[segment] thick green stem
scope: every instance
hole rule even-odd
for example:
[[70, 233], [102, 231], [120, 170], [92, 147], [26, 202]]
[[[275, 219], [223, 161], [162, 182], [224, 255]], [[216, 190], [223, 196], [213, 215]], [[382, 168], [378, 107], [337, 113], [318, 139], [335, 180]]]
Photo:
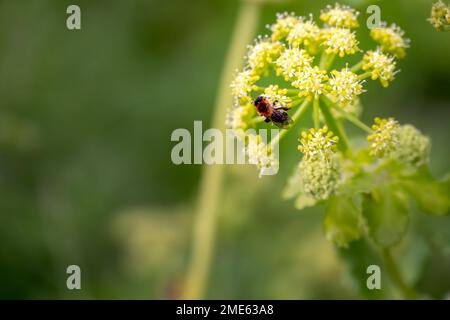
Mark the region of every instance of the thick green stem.
[[324, 50], [323, 52], [319, 63], [319, 67], [323, 70], [326, 70], [326, 72], [333, 63], [336, 55], [337, 54], [327, 54]]
[[[329, 128], [338, 136], [340, 140], [338, 144], [338, 146], [342, 152], [347, 153], [349, 152], [349, 143], [347, 137], [343, 128], [340, 124], [338, 124], [336, 120], [331, 113], [329, 104], [333, 103], [327, 99], [323, 99], [321, 100], [325, 103], [320, 104], [320, 106], [322, 113]], [[324, 98], [323, 95], [322, 98]]]
[[389, 249], [387, 248], [382, 249], [382, 254], [385, 266], [389, 275], [392, 280], [397, 286], [401, 291], [405, 299], [417, 299], [417, 293], [405, 282]]
[[[193, 233], [191, 257], [188, 266], [184, 290], [182, 294], [181, 298], [186, 299], [200, 299], [204, 298], [208, 279], [215, 239], [216, 223], [220, 199], [224, 166], [220, 165], [211, 165], [204, 168], [203, 174], [200, 183], [200, 187], [198, 199], [193, 225]], [[226, 108], [227, 105], [231, 105], [232, 101], [229, 91], [229, 84], [232, 80], [234, 70], [239, 66], [245, 53], [247, 44], [250, 43], [256, 29], [260, 13], [260, 2], [244, 2], [241, 6], [239, 12], [230, 46], [226, 58], [220, 81], [219, 89], [215, 104], [215, 108], [213, 122], [213, 127], [225, 131], [224, 123]]]
[[361, 80], [363, 80], [367, 78], [371, 77], [372, 73], [369, 71], [367, 72], [366, 72], [362, 74], [358, 75], [358, 79]]
[[364, 63], [365, 62], [361, 61], [355, 65], [354, 66], [350, 68], [350, 71], [355, 73], [356, 72], [360, 70], [361, 70], [361, 69], [364, 64]]
[[[310, 100], [307, 99], [306, 98], [297, 110], [292, 117], [292, 122], [291, 126], [294, 126], [307, 110], [310, 104]], [[289, 130], [284, 129], [279, 132], [271, 141], [270, 146], [273, 147], [277, 144], [278, 144], [281, 139], [287, 134]]]
[[315, 131], [316, 130], [318, 130], [320, 126], [319, 113], [319, 100], [320, 99], [316, 98], [314, 100], [313, 118]]

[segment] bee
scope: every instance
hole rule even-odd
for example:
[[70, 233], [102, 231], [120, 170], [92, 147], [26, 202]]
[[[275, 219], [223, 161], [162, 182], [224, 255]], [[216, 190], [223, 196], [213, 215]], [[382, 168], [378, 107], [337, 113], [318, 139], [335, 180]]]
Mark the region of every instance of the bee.
[[289, 116], [286, 111], [290, 109], [290, 108], [281, 105], [277, 106], [280, 101], [276, 100], [271, 104], [267, 97], [259, 96], [255, 99], [254, 104], [258, 113], [265, 118], [264, 122], [268, 123], [271, 122], [277, 126], [284, 129], [288, 128], [292, 121], [292, 120]]

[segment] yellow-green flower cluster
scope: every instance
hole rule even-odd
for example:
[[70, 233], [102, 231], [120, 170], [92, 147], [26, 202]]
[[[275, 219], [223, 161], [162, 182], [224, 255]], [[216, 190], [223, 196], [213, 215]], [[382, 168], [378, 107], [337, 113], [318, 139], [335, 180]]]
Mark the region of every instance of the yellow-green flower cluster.
[[325, 10], [322, 10], [320, 17], [321, 20], [330, 26], [336, 27], [347, 28], [355, 28], [359, 27], [358, 18], [359, 13], [353, 9], [347, 6], [341, 5], [337, 3], [334, 7], [328, 5]]
[[371, 128], [375, 131], [370, 135], [368, 137], [368, 141], [371, 142], [370, 149], [370, 155], [381, 158], [391, 154], [396, 148], [398, 143], [398, 131], [399, 125], [397, 121], [393, 118], [383, 119], [379, 118], [375, 118], [374, 124]]
[[337, 102], [340, 106], [344, 108], [349, 105], [354, 104], [358, 96], [363, 92], [362, 83], [358, 78], [356, 74], [348, 70], [348, 68], [345, 68], [340, 71], [334, 70], [332, 72], [332, 76], [329, 82], [329, 88], [330, 94], [334, 96]]
[[439, 1], [433, 4], [431, 11], [431, 15], [429, 19], [428, 20], [433, 26], [436, 30], [441, 31], [448, 31], [450, 27], [450, 5], [445, 4], [440, 0]]
[[305, 67], [310, 65], [313, 59], [311, 57], [305, 50], [301, 49], [296, 49], [288, 48], [282, 52], [279, 58], [275, 62], [276, 68], [276, 72], [277, 76], [283, 75], [285, 80], [288, 81], [292, 79], [295, 75], [295, 74], [301, 70]]
[[333, 28], [327, 28], [322, 30], [321, 35], [322, 40], [323, 40], [322, 44], [325, 48], [326, 53], [331, 54], [338, 54], [341, 58], [347, 55], [351, 55], [356, 53], [360, 51], [358, 47], [359, 42], [357, 41], [355, 33], [349, 29], [332, 27]]
[[363, 64], [362, 68], [366, 71], [370, 71], [372, 80], [379, 80], [383, 87], [388, 87], [389, 83], [394, 80], [396, 72], [396, 63], [394, 57], [388, 55], [383, 53], [379, 48], [375, 51], [369, 51], [364, 55], [363, 60]]
[[338, 137], [334, 135], [332, 131], [329, 131], [327, 126], [324, 126], [323, 128], [316, 130], [312, 128], [308, 131], [303, 131], [300, 140], [300, 144], [297, 149], [304, 154], [304, 159], [309, 160], [326, 159], [330, 159], [337, 149]]
[[299, 169], [300, 173], [303, 190], [306, 194], [311, 196], [316, 200], [325, 200], [334, 193], [338, 184], [339, 175], [335, 161], [331, 159], [318, 158], [313, 160], [302, 160], [299, 165]]
[[389, 53], [399, 58], [404, 58], [406, 54], [405, 49], [409, 47], [409, 39], [404, 38], [404, 32], [401, 28], [394, 24], [388, 27], [384, 21], [380, 26], [371, 30], [371, 36], [375, 41], [379, 43], [380, 47], [383, 52]]
[[256, 134], [248, 136], [248, 141], [246, 149], [246, 153], [248, 158], [249, 163], [255, 165], [259, 171], [260, 178], [268, 170], [270, 170], [277, 166], [277, 160], [272, 152], [271, 147], [267, 145], [263, 140], [262, 142], [261, 136]]
[[279, 104], [285, 107], [290, 107], [292, 103], [292, 99], [291, 98], [287, 96], [287, 89], [282, 89], [277, 85], [269, 85], [264, 91], [264, 96], [273, 102], [278, 101], [278, 105]]
[[292, 82], [292, 86], [299, 89], [298, 95], [301, 97], [312, 98], [317, 98], [324, 93], [326, 85], [328, 78], [326, 71], [321, 69], [316, 66], [312, 67], [308, 66], [296, 73], [294, 82]]
[[299, 17], [298, 21], [293, 27], [288, 34], [286, 38], [287, 43], [295, 48], [299, 48], [302, 45], [310, 51], [314, 52], [319, 41], [320, 29], [310, 17], [310, 19], [306, 19], [302, 17]]
[[422, 134], [418, 129], [411, 125], [402, 125], [398, 130], [398, 143], [397, 148], [392, 152], [392, 157], [397, 160], [404, 163], [419, 167], [424, 165], [428, 163], [431, 145], [430, 139]]
[[248, 56], [247, 54], [248, 65], [256, 74], [264, 73], [267, 69], [279, 56], [284, 46], [279, 42], [274, 42], [267, 37], [259, 37], [255, 44], [249, 47]]
[[247, 70], [237, 73], [237, 74], [230, 86], [232, 90], [232, 96], [239, 98], [244, 98], [249, 97], [249, 93], [252, 91], [255, 84], [259, 79], [260, 77], [254, 74], [253, 70]]
[[248, 122], [251, 117], [254, 113], [254, 107], [249, 103], [245, 105], [238, 105], [231, 109], [227, 109], [226, 121], [225, 123], [227, 128], [237, 130], [241, 130], [239, 129], [245, 130], [248, 126]]
[[286, 38], [291, 31], [294, 27], [296, 25], [300, 22], [300, 18], [294, 15], [294, 13], [289, 13], [285, 12], [283, 13], [278, 13], [277, 15], [277, 19], [276, 23], [270, 26], [269, 27], [272, 33], [271, 37], [273, 41], [278, 41], [283, 39]]

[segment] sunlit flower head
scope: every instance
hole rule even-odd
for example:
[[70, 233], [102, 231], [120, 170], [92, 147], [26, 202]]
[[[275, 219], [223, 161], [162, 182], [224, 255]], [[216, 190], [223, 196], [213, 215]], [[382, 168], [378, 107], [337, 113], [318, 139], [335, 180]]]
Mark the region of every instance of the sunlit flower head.
[[277, 85], [269, 85], [264, 91], [264, 96], [268, 98], [270, 102], [271, 101], [278, 101], [278, 105], [279, 104], [286, 107], [290, 107], [292, 103], [292, 99], [291, 98], [287, 96], [287, 89], [282, 89]]
[[296, 24], [300, 21], [299, 17], [294, 15], [294, 13], [289, 13], [285, 12], [283, 13], [278, 13], [277, 15], [277, 19], [276, 23], [270, 26], [268, 26], [269, 28], [272, 32], [272, 37], [271, 37], [273, 41], [278, 41], [284, 39], [291, 31]]
[[286, 81], [288, 81], [294, 77], [295, 73], [299, 71], [306, 66], [310, 66], [312, 59], [305, 50], [295, 48], [293, 49], [287, 48], [280, 56], [275, 63], [277, 76], [283, 75]]
[[300, 71], [296, 73], [292, 86], [299, 89], [299, 96], [302, 97], [312, 98], [316, 98], [321, 95], [325, 92], [326, 81], [328, 80], [328, 76], [326, 75], [326, 71], [320, 69], [320, 68], [316, 66], [314, 67], [305, 67]]
[[299, 167], [301, 181], [304, 192], [317, 200], [325, 200], [334, 193], [338, 184], [338, 180], [339, 176], [336, 163], [331, 159], [324, 159], [320, 158], [318, 159], [310, 160], [304, 159], [300, 162]]
[[288, 35], [286, 39], [289, 44], [293, 47], [298, 47], [302, 45], [308, 48], [309, 47], [316, 44], [319, 41], [320, 29], [315, 23], [312, 18], [308, 19], [301, 17], [291, 30]]
[[433, 26], [436, 30], [440, 31], [444, 31], [448, 28], [450, 27], [450, 5], [445, 4], [440, 0], [439, 1], [433, 4], [430, 17], [428, 20]]
[[371, 128], [375, 131], [370, 135], [369, 135], [367, 140], [371, 142], [370, 149], [370, 154], [377, 157], [382, 158], [386, 155], [389, 155], [396, 147], [398, 143], [398, 131], [399, 125], [397, 121], [393, 118], [385, 119], [375, 118], [374, 124]]
[[341, 58], [347, 55], [355, 54], [361, 50], [358, 47], [359, 42], [356, 38], [356, 34], [349, 29], [341, 28], [335, 28], [334, 27], [330, 28], [322, 29], [321, 34], [322, 40], [323, 40], [322, 44], [325, 48], [327, 54], [338, 54]]
[[250, 117], [254, 114], [254, 109], [250, 102], [248, 104], [235, 107], [227, 110], [226, 121], [225, 123], [227, 128], [236, 130], [241, 129], [245, 130], [248, 126], [248, 121]]
[[402, 125], [398, 130], [398, 146], [392, 154], [393, 157], [401, 162], [415, 166], [419, 167], [428, 163], [431, 145], [430, 139], [422, 134], [418, 129], [411, 125]]
[[395, 74], [399, 71], [396, 71], [396, 62], [394, 57], [385, 54], [381, 52], [378, 48], [376, 51], [369, 51], [364, 55], [363, 62], [363, 70], [370, 71], [371, 73], [371, 78], [374, 80], [379, 79], [383, 87], [388, 87], [389, 83], [395, 79]]
[[253, 89], [255, 82], [259, 80], [259, 76], [254, 74], [252, 70], [247, 70], [237, 73], [233, 81], [230, 86], [232, 90], [232, 94], [234, 97], [243, 98], [248, 97], [248, 95]]
[[255, 165], [259, 171], [260, 178], [267, 170], [274, 168], [277, 164], [277, 160], [274, 155], [270, 146], [269, 146], [262, 140], [260, 135], [248, 135], [248, 143], [246, 149], [246, 153], [248, 157], [249, 163]]
[[408, 48], [410, 40], [404, 37], [404, 32], [401, 28], [394, 24], [388, 27], [386, 23], [382, 23], [380, 27], [374, 28], [371, 31], [371, 36], [375, 41], [379, 43], [382, 51], [389, 53], [399, 58], [404, 58], [406, 54], [406, 48]]
[[300, 140], [300, 144], [297, 149], [304, 154], [304, 159], [311, 160], [319, 159], [324, 158], [329, 158], [333, 155], [337, 148], [338, 137], [334, 135], [332, 131], [329, 131], [327, 126], [324, 126], [323, 128], [316, 130], [312, 128], [308, 131], [303, 131]]
[[334, 7], [328, 5], [324, 11], [323, 9], [319, 18], [330, 26], [346, 28], [356, 28], [360, 26], [357, 20], [359, 13], [353, 9], [348, 6], [344, 6], [336, 3]]
[[256, 73], [260, 73], [266, 70], [266, 68], [276, 60], [280, 54], [283, 47], [281, 43], [272, 41], [266, 37], [259, 37], [255, 44], [253, 46], [249, 46], [248, 57], [247, 55], [248, 63], [249, 67]]
[[331, 72], [332, 76], [329, 81], [330, 89], [330, 94], [335, 98], [337, 102], [340, 106], [345, 108], [346, 106], [354, 103], [359, 95], [363, 92], [362, 81], [359, 80], [357, 75], [349, 70], [348, 68], [345, 68], [340, 71], [334, 70]]

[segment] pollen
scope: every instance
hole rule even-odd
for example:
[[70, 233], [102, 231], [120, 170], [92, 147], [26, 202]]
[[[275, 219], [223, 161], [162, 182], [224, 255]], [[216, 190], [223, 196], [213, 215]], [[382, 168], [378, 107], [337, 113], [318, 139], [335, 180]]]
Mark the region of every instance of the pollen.
[[328, 78], [326, 71], [320, 69], [320, 68], [316, 66], [314, 67], [305, 67], [300, 71], [296, 73], [295, 79], [297, 79], [292, 82], [292, 86], [299, 89], [299, 96], [302, 97], [313, 98], [317, 98], [321, 95], [325, 93], [325, 83], [327, 82]]
[[311, 58], [305, 50], [299, 49], [289, 49], [289, 48], [285, 50], [275, 62], [276, 68], [276, 72], [277, 76], [283, 75], [286, 81], [290, 80], [294, 77], [295, 73], [301, 70], [305, 67], [310, 65], [313, 59]]
[[353, 9], [348, 6], [344, 6], [337, 4], [333, 7], [328, 5], [325, 10], [322, 10], [320, 17], [321, 20], [330, 26], [344, 28], [356, 28], [360, 26], [357, 20], [359, 13]]
[[344, 108], [349, 105], [354, 104], [358, 96], [363, 92], [362, 81], [359, 80], [357, 75], [349, 70], [348, 68], [345, 68], [340, 71], [334, 70], [331, 72], [332, 76], [329, 82], [330, 90], [329, 88], [330, 93], [337, 101], [340, 106]]
[[337, 28], [333, 27], [331, 28], [327, 28], [322, 30], [321, 37], [323, 41], [322, 44], [325, 48], [327, 54], [338, 54], [341, 58], [347, 55], [355, 54], [361, 50], [357, 47], [359, 43], [356, 37], [355, 33], [348, 29], [342, 28]]
[[395, 74], [399, 71], [396, 71], [396, 62], [394, 57], [382, 53], [380, 49], [375, 50], [377, 51], [369, 51], [364, 55], [363, 60], [363, 70], [371, 72], [371, 76], [372, 80], [380, 79], [379, 80], [383, 87], [388, 87], [389, 83], [395, 79]]
[[378, 43], [379, 43], [382, 51], [389, 53], [399, 58], [404, 58], [406, 54], [405, 49], [409, 47], [410, 40], [404, 37], [404, 32], [401, 28], [394, 24], [388, 27], [385, 22], [379, 27], [371, 30], [371, 37]]
[[393, 118], [383, 119], [375, 118], [374, 124], [372, 128], [375, 132], [367, 137], [368, 141], [371, 142], [370, 149], [370, 155], [377, 157], [382, 158], [387, 155], [389, 155], [394, 151], [398, 144], [399, 139], [398, 134], [399, 123]]
[[328, 159], [334, 154], [337, 148], [338, 137], [334, 135], [332, 131], [329, 131], [327, 126], [324, 126], [323, 128], [316, 130], [312, 128], [308, 131], [303, 131], [300, 140], [300, 144], [297, 149], [304, 154], [304, 159], [309, 160], [313, 160], [325, 158]]

